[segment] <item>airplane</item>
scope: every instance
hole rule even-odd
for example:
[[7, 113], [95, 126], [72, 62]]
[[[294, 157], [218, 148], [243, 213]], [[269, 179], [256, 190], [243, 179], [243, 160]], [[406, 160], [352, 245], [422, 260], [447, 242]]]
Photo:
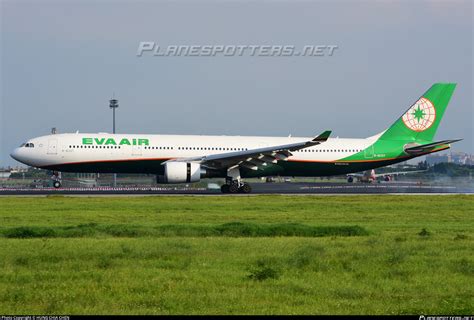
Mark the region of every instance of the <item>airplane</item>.
[[388, 182], [392, 180], [394, 176], [425, 172], [427, 171], [427, 169], [423, 170], [404, 171], [394, 172], [389, 172], [377, 174], [374, 169], [370, 170], [366, 170], [361, 173], [355, 173], [347, 174], [347, 182], [351, 183], [354, 182], [354, 178], [356, 178], [358, 182], [371, 183], [379, 180], [377, 179], [382, 177], [383, 181]]
[[[94, 188], [98, 186], [98, 182], [97, 179], [93, 179], [91, 178], [87, 179], [83, 178], [69, 178], [68, 180], [73, 183], [78, 184], [82, 187], [90, 188]], [[54, 178], [53, 176], [53, 182], [54, 180], [55, 176]]]
[[[48, 135], [30, 139], [12, 152], [10, 157], [30, 166], [54, 171], [57, 177], [59, 172], [118, 173], [143, 173], [157, 175], [157, 183], [177, 184], [197, 182], [204, 178], [224, 178], [225, 182], [220, 189], [224, 193], [251, 193], [251, 186], [242, 180], [246, 178], [273, 176], [325, 176], [346, 174], [378, 168], [450, 148], [450, 144], [462, 139], [435, 141], [433, 139], [451, 97], [456, 87], [456, 83], [436, 83], [403, 113], [390, 127], [378, 134], [362, 139], [329, 138], [331, 131], [326, 131], [312, 138], [298, 137], [232, 136], [172, 135], [119, 134], [97, 133], [69, 133]], [[61, 187], [60, 178], [54, 178], [54, 187]], [[384, 102], [382, 109], [388, 104]]]

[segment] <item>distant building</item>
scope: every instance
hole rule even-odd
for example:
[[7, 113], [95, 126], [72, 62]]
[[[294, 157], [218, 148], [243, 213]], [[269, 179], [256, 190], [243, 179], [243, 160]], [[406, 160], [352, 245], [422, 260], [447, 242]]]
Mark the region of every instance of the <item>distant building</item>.
[[427, 164], [431, 166], [440, 163], [451, 163], [463, 165], [474, 165], [474, 155], [469, 154], [464, 152], [450, 152], [452, 153], [438, 154], [431, 154], [426, 156], [426, 160]]
[[27, 167], [23, 167], [17, 166], [19, 167], [6, 167], [0, 168], [0, 180], [8, 180], [10, 177], [12, 173], [22, 173], [27, 172], [28, 168]]
[[9, 179], [10, 175], [11, 175], [11, 171], [9, 170], [0, 170], [0, 180], [5, 180]]
[[474, 165], [474, 154], [471, 154], [468, 160], [469, 163], [466, 164], [470, 165]]
[[18, 166], [19, 167], [14, 167], [10, 168], [9, 166], [8, 170], [12, 173], [24, 173], [28, 172], [28, 167], [24, 167]]
[[441, 163], [447, 163], [451, 162], [451, 159], [449, 154], [431, 154], [426, 156], [426, 163], [430, 166]]
[[451, 154], [451, 160], [453, 163], [465, 165], [468, 164], [470, 164], [471, 157], [472, 156], [468, 154], [463, 152], [454, 152], [452, 153]]

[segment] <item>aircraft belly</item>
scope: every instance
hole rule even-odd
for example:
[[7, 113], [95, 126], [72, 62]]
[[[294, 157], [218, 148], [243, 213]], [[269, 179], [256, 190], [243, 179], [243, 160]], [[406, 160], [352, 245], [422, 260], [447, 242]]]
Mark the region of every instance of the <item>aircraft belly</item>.
[[90, 162], [68, 163], [45, 166], [42, 168], [66, 172], [73, 172], [96, 173], [138, 173], [163, 174], [164, 167], [160, 164], [165, 160], [131, 160], [127, 161], [96, 161]]
[[333, 162], [303, 161], [280, 161], [275, 165], [269, 166], [256, 171], [248, 170], [242, 171], [242, 177], [249, 177], [272, 176], [278, 175], [283, 176], [328, 176], [348, 174], [377, 168], [408, 160], [405, 157], [400, 159], [395, 159], [379, 161], [357, 162], [341, 162], [337, 161]]

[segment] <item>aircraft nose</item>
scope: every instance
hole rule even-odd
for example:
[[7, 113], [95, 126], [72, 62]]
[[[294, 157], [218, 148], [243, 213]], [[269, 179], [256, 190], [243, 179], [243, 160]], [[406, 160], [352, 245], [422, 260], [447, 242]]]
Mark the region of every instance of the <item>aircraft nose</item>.
[[17, 161], [25, 164], [29, 164], [27, 163], [28, 157], [26, 153], [25, 155], [25, 150], [22, 149], [24, 148], [16, 148], [11, 152], [10, 156]]
[[10, 154], [10, 156], [14, 159], [18, 161], [20, 161], [19, 158], [19, 148], [15, 148]]

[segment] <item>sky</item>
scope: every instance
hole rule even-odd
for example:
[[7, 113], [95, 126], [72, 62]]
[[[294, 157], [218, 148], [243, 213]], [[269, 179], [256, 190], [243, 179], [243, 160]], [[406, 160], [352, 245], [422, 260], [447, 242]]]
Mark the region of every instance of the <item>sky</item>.
[[[389, 126], [435, 82], [454, 82], [459, 83], [436, 136], [438, 140], [464, 138], [452, 150], [474, 153], [473, 66], [473, 10], [471, 1], [145, 1], [44, 1], [0, 0], [1, 19], [0, 138], [0, 167], [19, 164], [9, 157], [10, 151], [29, 138], [48, 134], [53, 126], [61, 132], [112, 132], [112, 115], [107, 102], [114, 94], [121, 104], [117, 112], [117, 132], [126, 133], [247, 135], [282, 136], [314, 136], [325, 130], [333, 130], [333, 136], [361, 138], [379, 133]], [[338, 45], [333, 55], [280, 57], [258, 56], [164, 57], [148, 54], [136, 55], [140, 41], [152, 41], [163, 47], [171, 45], [290, 45], [301, 48], [307, 45]]]

